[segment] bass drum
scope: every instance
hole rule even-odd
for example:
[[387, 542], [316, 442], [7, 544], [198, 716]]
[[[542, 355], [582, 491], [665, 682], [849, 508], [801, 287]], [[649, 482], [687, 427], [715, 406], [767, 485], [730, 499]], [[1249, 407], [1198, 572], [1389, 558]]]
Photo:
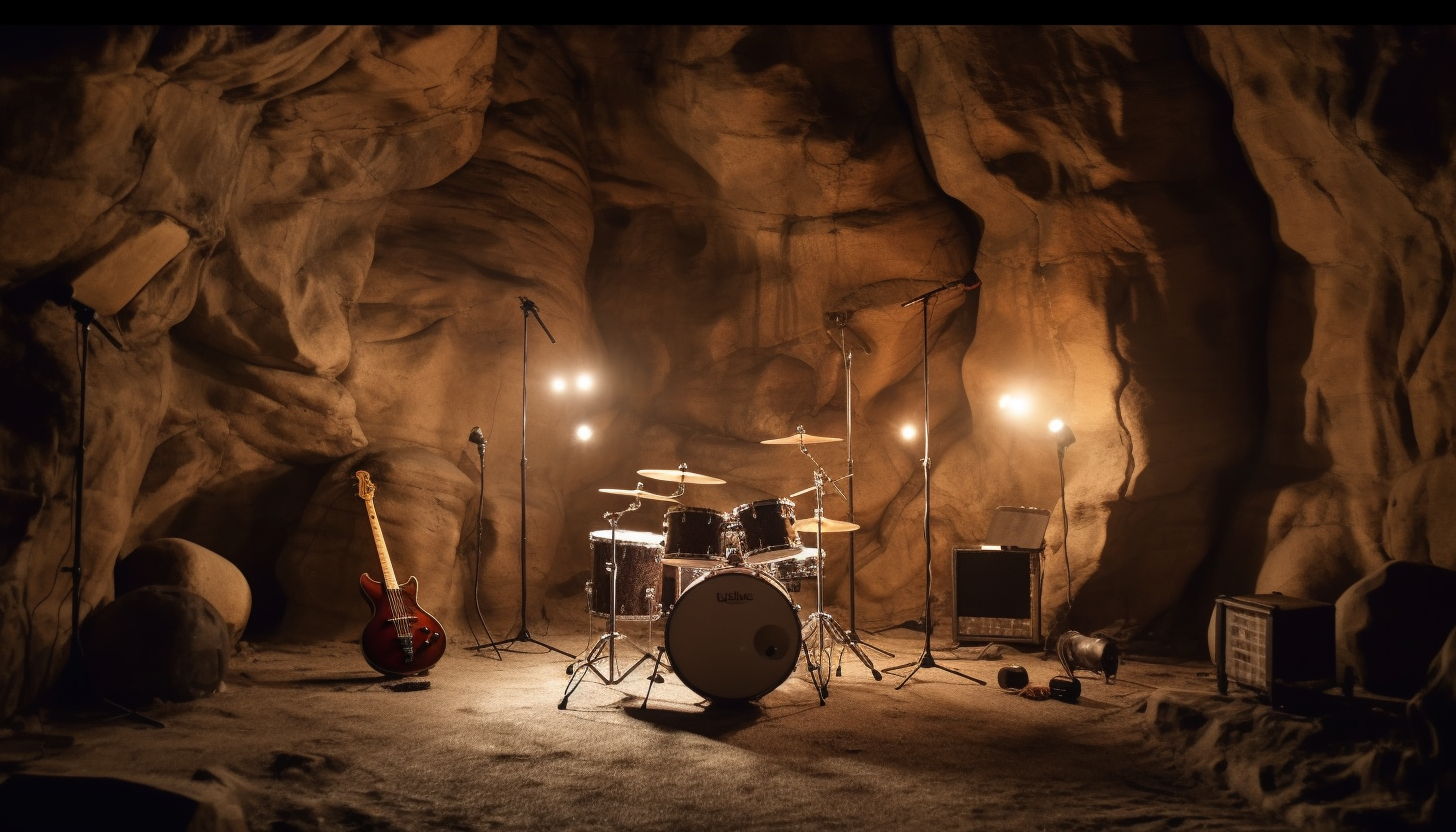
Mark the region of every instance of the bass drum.
[[691, 690], [706, 698], [719, 701], [745, 701], [757, 699], [776, 689], [792, 674], [802, 646], [798, 613], [787, 592], [774, 579], [757, 570], [744, 567], [726, 567], [705, 575], [681, 592], [668, 617], [663, 636], [673, 673]]

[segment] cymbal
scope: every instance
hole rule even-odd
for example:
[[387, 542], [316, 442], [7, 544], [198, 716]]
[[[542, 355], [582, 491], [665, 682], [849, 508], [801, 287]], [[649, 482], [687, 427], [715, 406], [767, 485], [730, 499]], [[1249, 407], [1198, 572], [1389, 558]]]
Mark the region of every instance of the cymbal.
[[760, 444], [773, 445], [797, 445], [802, 441], [803, 444], [816, 444], [843, 441], [839, 438], [818, 436], [806, 434], [796, 434], [790, 436], [774, 439], [762, 440]]
[[645, 469], [637, 471], [639, 475], [662, 481], [689, 484], [698, 484], [711, 485], [724, 484], [725, 480], [702, 474], [694, 473], [678, 469]]
[[613, 494], [658, 501], [674, 502], [678, 502], [675, 498], [638, 489], [634, 490], [606, 488], [600, 488], [599, 491], [603, 493]]
[[811, 532], [816, 533], [822, 530], [823, 533], [854, 531], [860, 528], [859, 524], [827, 518], [820, 519], [812, 517], [796, 521], [793, 526], [795, 532]]

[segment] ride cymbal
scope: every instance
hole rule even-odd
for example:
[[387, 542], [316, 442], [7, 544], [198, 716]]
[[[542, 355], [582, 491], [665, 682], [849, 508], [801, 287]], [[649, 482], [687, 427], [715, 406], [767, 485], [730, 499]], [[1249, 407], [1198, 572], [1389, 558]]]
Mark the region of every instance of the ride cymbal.
[[678, 502], [675, 498], [638, 489], [636, 490], [605, 488], [600, 488], [599, 491], [604, 493], [627, 496], [643, 499], [671, 502]]
[[760, 444], [773, 445], [796, 445], [801, 443], [806, 444], [816, 444], [843, 441], [841, 438], [825, 437], [806, 434], [795, 434], [787, 437], [766, 440], [762, 440]]
[[793, 530], [800, 533], [809, 532], [817, 533], [821, 531], [825, 533], [854, 531], [860, 528], [859, 524], [826, 518], [810, 517], [793, 523]]
[[679, 469], [645, 469], [637, 471], [639, 475], [662, 481], [689, 484], [701, 484], [708, 485], [725, 484], [725, 480], [702, 474], [694, 473]]

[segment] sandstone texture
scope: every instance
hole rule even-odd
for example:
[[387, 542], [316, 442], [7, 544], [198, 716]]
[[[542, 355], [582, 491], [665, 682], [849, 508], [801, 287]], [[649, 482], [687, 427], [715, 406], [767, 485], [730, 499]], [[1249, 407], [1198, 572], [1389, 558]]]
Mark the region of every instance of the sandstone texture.
[[[997, 505], [1048, 507], [1043, 625], [1164, 646], [1200, 642], [1215, 595], [1276, 591], [1329, 602], [1391, 560], [1456, 568], [1451, 448], [1456, 340], [1446, 322], [1453, 282], [1456, 29], [1449, 27], [1177, 26], [490, 26], [8, 27], [0, 55], [0, 355], [0, 715], [31, 705], [56, 683], [68, 654], [75, 511], [81, 511], [81, 619], [119, 594], [117, 559], [152, 540], [182, 539], [235, 565], [249, 586], [248, 638], [352, 638], [367, 617], [356, 581], [378, 565], [351, 474], [365, 466], [377, 477], [379, 514], [400, 577], [419, 576], [422, 604], [455, 632], [482, 617], [500, 632], [582, 614], [591, 534], [626, 503], [599, 488], [635, 489], [639, 470], [689, 467], [727, 482], [688, 486], [681, 503], [720, 511], [805, 490], [818, 466], [837, 479], [853, 465], [855, 585], [861, 629], [922, 617], [928, 548], [936, 636], [949, 633], [951, 549], [978, 543]], [[169, 221], [188, 231], [180, 254], [112, 291], [133, 297], [83, 330], [86, 277], [115, 266]], [[826, 536], [825, 598], [838, 607], [849, 598], [848, 536]], [[661, 533], [663, 502], [624, 515], [623, 528]], [[765, 447], [797, 429], [853, 442]], [[1046, 421], [1063, 417], [1077, 435], [1061, 462]], [[1018, 422], [996, 404], [1006, 391], [1028, 393], [1032, 410]], [[983, 284], [905, 303], [974, 271]], [[590, 392], [549, 385], [585, 369], [598, 378]], [[831, 489], [823, 513], [847, 520], [850, 504]], [[929, 450], [898, 431], [929, 422]], [[800, 518], [814, 513], [813, 492], [793, 499]], [[485, 453], [466, 439], [480, 425]]]

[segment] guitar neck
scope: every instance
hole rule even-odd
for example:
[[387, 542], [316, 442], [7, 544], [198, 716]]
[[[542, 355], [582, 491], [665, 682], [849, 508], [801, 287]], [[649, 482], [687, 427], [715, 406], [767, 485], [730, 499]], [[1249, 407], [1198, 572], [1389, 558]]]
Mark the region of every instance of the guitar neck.
[[383, 583], [387, 589], [397, 589], [398, 585], [372, 499], [367, 497], [364, 499], [378, 556], [382, 571]]

